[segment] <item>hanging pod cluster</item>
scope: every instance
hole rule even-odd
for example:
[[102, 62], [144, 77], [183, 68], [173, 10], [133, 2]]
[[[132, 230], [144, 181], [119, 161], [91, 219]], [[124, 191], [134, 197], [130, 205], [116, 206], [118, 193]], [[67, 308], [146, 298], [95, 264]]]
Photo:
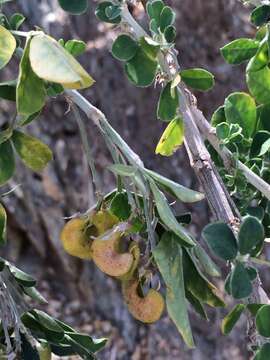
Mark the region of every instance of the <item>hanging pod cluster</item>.
[[101, 209], [86, 216], [70, 220], [64, 227], [61, 234], [61, 240], [65, 251], [71, 255], [84, 259], [92, 259], [95, 264], [101, 271], [110, 276], [114, 277], [122, 282], [123, 296], [130, 312], [136, 319], [145, 323], [152, 323], [160, 319], [164, 308], [164, 301], [162, 296], [155, 289], [150, 289], [146, 297], [139, 293], [140, 283], [139, 278], [136, 271], [139, 264], [140, 256], [140, 248], [136, 241], [130, 241], [127, 231], [123, 229], [123, 225], [118, 218], [107, 209]]

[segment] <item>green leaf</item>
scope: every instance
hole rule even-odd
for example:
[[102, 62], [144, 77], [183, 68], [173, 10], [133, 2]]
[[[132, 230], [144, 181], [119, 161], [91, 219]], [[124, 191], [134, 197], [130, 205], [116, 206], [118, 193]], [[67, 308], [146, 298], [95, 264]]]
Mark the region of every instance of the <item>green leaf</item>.
[[115, 164], [108, 166], [108, 169], [113, 172], [113, 173], [117, 175], [130, 177], [134, 177], [136, 173], [136, 169], [133, 166], [120, 164]]
[[7, 221], [7, 215], [4, 207], [0, 202], [0, 246], [5, 244], [6, 243]]
[[211, 120], [211, 124], [214, 128], [215, 127], [221, 123], [226, 122], [225, 109], [225, 107], [224, 106], [220, 106], [213, 114]]
[[127, 75], [130, 82], [137, 86], [141, 87], [145, 87], [150, 86], [153, 82], [156, 76], [158, 66], [158, 62], [150, 57], [144, 50], [142, 47], [139, 47], [137, 52], [135, 56], [131, 60], [126, 63], [125, 67], [125, 71]]
[[[270, 103], [267, 104], [261, 105], [260, 105], [257, 112], [259, 116], [259, 122], [262, 127], [262, 129], [269, 132], [270, 134], [270, 123], [269, 119], [270, 113]], [[0, 91], [1, 93], [1, 89], [0, 87]]]
[[249, 276], [250, 281], [252, 282], [257, 278], [258, 274], [257, 269], [251, 266], [247, 266], [249, 267], [246, 267], [247, 272]]
[[43, 81], [33, 72], [29, 59], [30, 45], [31, 40], [32, 39], [28, 38], [20, 64], [19, 76], [17, 85], [16, 98], [17, 108], [18, 114], [25, 115], [30, 115], [37, 112], [41, 110], [45, 103], [45, 99], [46, 93]]
[[264, 217], [265, 212], [264, 211], [263, 207], [257, 206], [251, 206], [246, 209], [248, 215], [256, 217], [258, 220], [262, 221]]
[[188, 87], [189, 86], [196, 90], [206, 91], [211, 89], [214, 85], [214, 77], [211, 73], [204, 69], [196, 68], [192, 69], [182, 70], [180, 73], [182, 79]]
[[259, 26], [261, 26], [268, 22], [270, 19], [270, 6], [268, 5], [262, 5], [253, 10], [251, 14], [251, 21], [254, 25]]
[[176, 115], [176, 112], [179, 106], [179, 100], [177, 88], [173, 88], [171, 87], [172, 83], [170, 80], [162, 90], [160, 96], [158, 104], [157, 115], [158, 118], [164, 121], [169, 121], [174, 119]]
[[258, 131], [253, 138], [250, 148], [250, 158], [254, 158], [261, 155], [258, 155], [261, 153], [263, 144], [270, 138], [270, 132], [266, 131]]
[[67, 335], [75, 341], [76, 341], [76, 343], [83, 347], [87, 350], [93, 353], [98, 351], [102, 349], [106, 344], [107, 342], [107, 338], [93, 339], [89, 336], [85, 334], [81, 334], [76, 332], [66, 332]]
[[181, 117], [176, 117], [175, 119], [171, 121], [167, 127], [162, 135], [156, 148], [155, 153], [164, 156], [170, 156], [174, 154], [177, 150], [183, 143], [184, 139], [184, 125], [183, 121]]
[[255, 55], [259, 47], [259, 42], [255, 40], [246, 38], [241, 38], [235, 40], [221, 48], [221, 53], [225, 59], [229, 64], [240, 64], [248, 60]]
[[270, 305], [263, 305], [258, 311], [256, 317], [256, 327], [259, 334], [264, 337], [270, 337]]
[[185, 242], [187, 246], [194, 246], [195, 244], [191, 237], [185, 228], [178, 223], [168, 203], [166, 198], [163, 193], [159, 190], [155, 183], [151, 180], [150, 181], [150, 186], [153, 194], [157, 209], [159, 215], [162, 221], [168, 228], [178, 236]]
[[248, 254], [252, 254], [255, 249], [260, 245], [263, 246], [264, 238], [264, 228], [260, 221], [256, 218], [251, 216], [245, 217], [241, 225], [238, 236], [238, 242], [239, 250], [242, 255]]
[[228, 123], [233, 124], [238, 124], [242, 128], [243, 132], [246, 136], [252, 136], [256, 127], [257, 121], [257, 114], [256, 105], [254, 99], [249, 95], [245, 93], [237, 92], [239, 93], [234, 93], [228, 96], [225, 101], [225, 112], [226, 118]]
[[248, 273], [243, 264], [239, 262], [236, 265], [232, 271], [230, 278], [230, 283], [231, 295], [236, 299], [242, 299], [247, 297], [251, 294], [252, 290], [252, 286]]
[[136, 54], [138, 50], [139, 46], [137, 42], [131, 37], [129, 35], [123, 34], [122, 33], [114, 42], [112, 48], [112, 55], [117, 59], [121, 61], [128, 61], [132, 59]]
[[246, 79], [247, 77], [247, 84], [250, 92], [257, 102], [263, 104], [269, 102], [270, 94], [270, 70], [268, 66], [264, 66], [261, 70], [257, 71], [251, 71], [247, 72]]
[[18, 30], [24, 22], [26, 18], [21, 14], [19, 13], [14, 13], [11, 17], [9, 21], [10, 21], [10, 28], [14, 30]]
[[116, 18], [111, 19], [107, 16], [106, 11], [106, 9], [114, 5], [112, 2], [108, 1], [102, 1], [97, 7], [95, 13], [96, 17], [100, 20], [108, 23], [117, 24], [121, 22], [121, 16], [117, 16]]
[[117, 193], [112, 200], [111, 204], [110, 205], [110, 212], [114, 214], [116, 216], [122, 221], [124, 221], [126, 220], [130, 217], [131, 213], [131, 207], [129, 203], [127, 193]]
[[40, 303], [41, 304], [48, 304], [47, 300], [46, 300], [40, 292], [34, 287], [24, 287], [23, 290], [25, 293], [27, 295], [32, 299]]
[[30, 51], [29, 55], [32, 68], [35, 73], [42, 79], [52, 82], [61, 84], [65, 89], [80, 89], [87, 88], [93, 85], [94, 81], [91, 76], [87, 73], [72, 55], [66, 50], [55, 40], [49, 36], [44, 34], [40, 34], [33, 37], [30, 44]]
[[55, 337], [55, 340], [61, 340], [64, 336], [64, 332], [63, 330], [53, 318], [44, 312], [36, 309], [31, 311], [35, 318], [38, 322], [45, 333], [47, 335]]
[[13, 132], [12, 140], [15, 148], [18, 154], [27, 167], [33, 170], [38, 172], [44, 169], [44, 168], [53, 157], [52, 153], [48, 146], [41, 142], [37, 139], [24, 133], [17, 131]]
[[217, 137], [221, 140], [226, 140], [230, 135], [230, 127], [228, 123], [224, 122], [222, 122], [216, 126], [216, 131]]
[[236, 324], [239, 319], [240, 319], [241, 315], [246, 308], [246, 305], [242, 304], [237, 304], [229, 314], [223, 319], [221, 327], [222, 331], [222, 332], [224, 335], [228, 335], [232, 330]]
[[160, 14], [160, 28], [161, 32], [164, 32], [167, 27], [171, 25], [175, 22], [175, 16], [176, 16], [174, 11], [173, 11], [171, 7], [167, 6], [165, 6], [162, 10]]
[[259, 156], [263, 156], [264, 155], [268, 152], [269, 152], [270, 148], [270, 138], [264, 142], [261, 147], [261, 152], [260, 150]]
[[2, 26], [0, 24], [0, 69], [4, 68], [8, 63], [11, 59], [16, 48], [16, 41], [13, 35], [6, 29]]
[[29, 342], [27, 338], [24, 333], [20, 333], [21, 339], [21, 344], [22, 350], [21, 348], [20, 358], [23, 360], [40, 360], [40, 357], [38, 352], [35, 346]]
[[270, 356], [270, 343], [265, 343], [261, 348], [257, 353], [256, 351], [256, 354], [254, 358], [254, 360], [269, 360]]
[[120, 16], [122, 11], [121, 6], [117, 5], [112, 5], [108, 7], [105, 10], [105, 12], [109, 19], [112, 20], [116, 18], [118, 18], [118, 16]]
[[254, 57], [252, 57], [250, 61], [249, 61], [246, 69], [247, 73], [250, 72], [256, 72], [263, 69], [264, 67], [268, 65], [269, 61], [268, 54], [268, 45], [266, 40], [263, 40], [260, 44], [260, 46], [257, 52]]
[[185, 292], [186, 296], [186, 300], [187, 299], [189, 303], [193, 308], [196, 312], [196, 313], [200, 315], [203, 319], [208, 320], [208, 317], [206, 312], [203, 306], [203, 305], [190, 291], [186, 290]]
[[192, 295], [196, 298], [201, 302], [213, 307], [224, 307], [225, 305], [223, 301], [217, 294], [217, 288], [210, 282], [209, 282], [201, 272], [196, 264], [192, 259], [190, 255], [187, 251], [183, 249], [184, 273], [184, 278], [186, 290], [190, 291]]
[[160, 25], [160, 19], [161, 13], [164, 7], [165, 6], [163, 1], [159, 0], [155, 0], [155, 1], [147, 3], [147, 11], [150, 18], [156, 22], [157, 27], [161, 26]]
[[200, 201], [204, 198], [204, 194], [201, 193], [190, 189], [179, 184], [153, 171], [146, 169], [143, 170], [149, 175], [166, 191], [181, 201], [188, 203], [192, 203], [195, 202]]
[[78, 40], [72, 39], [74, 40], [68, 40], [65, 44], [64, 46], [67, 51], [73, 56], [75, 57], [83, 54], [86, 50], [86, 44], [84, 41]]
[[59, 4], [63, 9], [64, 10], [72, 14], [77, 15], [84, 13], [87, 10], [88, 6], [88, 0], [58, 0], [59, 2]]
[[167, 232], [162, 237], [159, 243], [153, 251], [153, 255], [166, 286], [166, 303], [168, 312], [170, 317], [177, 327], [178, 330], [181, 334], [187, 345], [192, 348], [194, 347], [194, 343], [188, 315], [187, 306], [185, 295], [183, 271], [182, 250], [181, 246], [176, 242], [172, 233]]
[[206, 252], [201, 245], [196, 245], [198, 246], [194, 247], [194, 253], [198, 259], [200, 265], [207, 274], [213, 277], [220, 277], [221, 275], [221, 273], [219, 269]]
[[164, 32], [164, 36], [167, 42], [170, 43], [174, 43], [174, 42], [176, 38], [176, 29], [175, 27], [171, 25], [171, 26], [166, 27], [165, 31]]
[[4, 185], [13, 175], [15, 171], [15, 162], [14, 153], [10, 141], [6, 141], [1, 144], [0, 145], [0, 186]]
[[26, 273], [20, 270], [14, 266], [10, 264], [8, 264], [10, 271], [15, 278], [17, 282], [23, 286], [27, 287], [31, 287], [36, 285], [36, 281], [33, 277]]
[[208, 225], [203, 229], [202, 235], [204, 239], [207, 243], [210, 248], [215, 255], [225, 260], [231, 260], [235, 259], [238, 250], [237, 246], [237, 242], [235, 237], [232, 231], [228, 225], [224, 223], [220, 222], [216, 222]]
[[11, 101], [16, 101], [16, 92], [17, 80], [11, 80], [13, 81], [9, 81], [0, 83], [0, 98]]

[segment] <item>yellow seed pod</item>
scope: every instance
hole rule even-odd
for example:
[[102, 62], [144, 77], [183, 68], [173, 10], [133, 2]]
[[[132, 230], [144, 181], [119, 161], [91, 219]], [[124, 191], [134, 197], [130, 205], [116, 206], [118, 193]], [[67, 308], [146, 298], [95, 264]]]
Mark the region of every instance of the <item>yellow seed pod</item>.
[[112, 214], [107, 210], [99, 210], [98, 212], [94, 213], [91, 217], [91, 223], [96, 227], [98, 236], [102, 235], [103, 234], [108, 230], [110, 229], [119, 222], [119, 220], [116, 216]]
[[91, 259], [91, 245], [92, 241], [91, 236], [97, 236], [96, 228], [90, 225], [88, 219], [84, 218], [74, 218], [66, 223], [61, 233], [61, 241], [66, 252], [71, 255], [83, 259]]
[[129, 311], [135, 319], [147, 324], [153, 323], [159, 320], [164, 310], [165, 305], [164, 300], [161, 294], [157, 291], [151, 288], [148, 293], [145, 297], [141, 297], [138, 293], [139, 280], [133, 278], [132, 280], [124, 282], [122, 286], [123, 296], [126, 303]]
[[93, 260], [99, 269], [103, 272], [110, 276], [117, 277], [121, 277], [127, 274], [131, 269], [133, 265], [134, 259], [132, 254], [128, 252], [124, 253], [121, 253], [121, 243], [123, 240], [122, 233], [118, 231], [112, 231], [107, 233], [104, 237], [95, 239], [92, 244], [91, 248], [92, 256]]

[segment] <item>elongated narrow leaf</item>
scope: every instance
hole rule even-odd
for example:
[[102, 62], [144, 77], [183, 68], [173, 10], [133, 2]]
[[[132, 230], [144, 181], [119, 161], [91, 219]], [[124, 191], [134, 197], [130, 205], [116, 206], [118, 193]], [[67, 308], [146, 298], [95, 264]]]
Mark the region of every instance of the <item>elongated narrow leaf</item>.
[[17, 282], [26, 287], [31, 287], [36, 285], [36, 281], [33, 277], [19, 269], [14, 266], [10, 264], [8, 265], [11, 272], [15, 278]]
[[236, 324], [246, 307], [246, 305], [242, 304], [237, 304], [229, 314], [223, 319], [221, 329], [222, 327], [222, 332], [224, 335], [228, 335], [232, 330]]
[[16, 101], [18, 114], [27, 116], [37, 112], [41, 110], [45, 103], [45, 99], [46, 93], [44, 83], [33, 71], [30, 63], [29, 56], [31, 37], [27, 41], [22, 58], [20, 63], [19, 76], [17, 86], [16, 97]]
[[174, 154], [177, 150], [183, 143], [184, 139], [184, 125], [183, 121], [181, 117], [177, 117], [169, 123], [169, 124], [162, 135], [156, 148], [155, 153], [158, 154], [165, 156], [170, 156]]
[[90, 87], [94, 82], [90, 75], [86, 72], [73, 56], [67, 51], [56, 41], [52, 38], [44, 34], [35, 36], [31, 41], [29, 57], [33, 71], [41, 78], [48, 81], [61, 84], [64, 88], [71, 89], [80, 89]]
[[186, 289], [191, 292], [194, 297], [195, 297], [201, 302], [210, 306], [215, 307], [224, 307], [225, 305], [221, 297], [217, 295], [217, 288], [209, 281], [205, 277], [200, 271], [198, 267], [189, 254], [187, 250], [183, 250], [184, 274], [184, 278]]
[[40, 292], [34, 287], [24, 287], [24, 289], [23, 289], [26, 295], [27, 295], [34, 300], [42, 304], [48, 304], [47, 300], [46, 300]]
[[7, 219], [7, 215], [4, 207], [0, 202], [0, 246], [6, 243], [6, 235]]
[[209, 256], [203, 248], [203, 247], [198, 244], [195, 248], [194, 246], [194, 252], [196, 256], [198, 259], [199, 263], [205, 272], [207, 274], [214, 277], [220, 277], [221, 275], [220, 271], [218, 267]]
[[53, 157], [52, 153], [48, 146], [41, 142], [37, 139], [24, 133], [18, 131], [14, 131], [12, 138], [13, 143], [16, 150], [18, 154], [26, 166], [30, 168], [35, 171], [40, 171], [44, 169], [44, 168]]
[[0, 26], [0, 69], [1, 69], [6, 66], [6, 65], [10, 60], [16, 48], [16, 41], [13, 35], [6, 29], [1, 25]]
[[200, 315], [203, 319], [208, 320], [208, 317], [206, 312], [203, 306], [203, 305], [200, 300], [195, 297], [189, 290], [185, 289], [186, 299], [187, 299], [189, 303], [199, 316]]
[[162, 192], [161, 192], [153, 181], [150, 181], [150, 186], [153, 193], [158, 213], [162, 221], [166, 226], [178, 236], [189, 246], [194, 246], [195, 244], [191, 237], [185, 228], [178, 223], [168, 203], [166, 198]]
[[188, 315], [185, 293], [183, 271], [182, 250], [181, 246], [176, 242], [172, 233], [165, 233], [162, 237], [158, 245], [153, 252], [155, 260], [166, 285], [167, 290], [166, 295], [166, 299], [167, 309], [170, 317], [173, 321], [189, 347], [194, 347], [194, 343]]
[[115, 164], [110, 166], [109, 165], [108, 169], [113, 172], [113, 173], [117, 175], [131, 177], [135, 176], [136, 170], [133, 166], [120, 164]]
[[153, 171], [146, 169], [143, 170], [148, 174], [165, 190], [180, 200], [187, 203], [191, 203], [195, 202], [200, 201], [204, 198], [204, 194], [201, 193], [190, 189], [183, 186], [157, 173]]
[[0, 144], [0, 186], [5, 184], [13, 175], [15, 170], [15, 164], [14, 153], [10, 142], [9, 140]]

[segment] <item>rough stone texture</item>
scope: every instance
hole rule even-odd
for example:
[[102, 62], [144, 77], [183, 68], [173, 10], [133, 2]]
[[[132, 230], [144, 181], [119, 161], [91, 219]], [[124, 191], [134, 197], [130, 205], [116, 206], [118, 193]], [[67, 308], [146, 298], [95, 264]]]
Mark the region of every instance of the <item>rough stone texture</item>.
[[[123, 305], [119, 284], [100, 273], [93, 265], [72, 259], [63, 253], [59, 240], [59, 234], [64, 222], [63, 217], [86, 211], [93, 203], [93, 191], [86, 161], [82, 151], [77, 126], [64, 98], [48, 103], [40, 119], [29, 127], [29, 132], [41, 138], [52, 147], [55, 159], [41, 175], [31, 173], [19, 163], [16, 177], [10, 182], [10, 187], [20, 184], [12, 194], [4, 199], [9, 215], [9, 244], [3, 254], [26, 270], [33, 273], [40, 281], [40, 290], [50, 299], [49, 312], [86, 331], [101, 336], [110, 336], [110, 341], [106, 350], [100, 355], [100, 359], [130, 359], [134, 360], [147, 359], [190, 359], [199, 360], [246, 359], [244, 321], [239, 324], [230, 337], [221, 337], [219, 326], [223, 311], [210, 311], [210, 323], [203, 322], [192, 314], [192, 322], [198, 347], [194, 350], [187, 350], [166, 315], [158, 324], [148, 327], [140, 325], [131, 318]], [[70, 17], [60, 10], [56, 0], [18, 0], [5, 6], [8, 12], [15, 10], [26, 14], [29, 27], [40, 26], [57, 38], [80, 38], [88, 43], [87, 52], [80, 60], [97, 81], [97, 85], [83, 93], [104, 111], [112, 124], [143, 159], [146, 165], [192, 188], [199, 187], [189, 166], [187, 156], [182, 148], [170, 159], [154, 156], [154, 149], [165, 125], [156, 121], [155, 110], [158, 94], [156, 89], [135, 89], [123, 75], [122, 65], [110, 56], [109, 51], [116, 31], [109, 26], [98, 23], [93, 14], [96, 2], [91, 1], [89, 12], [82, 17]], [[217, 49], [237, 36], [249, 36], [253, 31], [247, 24], [247, 14], [243, 7], [235, 1], [174, 0], [167, 2], [177, 9], [177, 21], [179, 58], [183, 67], [205, 67], [216, 75], [217, 85], [213, 90], [205, 94], [198, 94], [199, 105], [209, 117], [229, 92], [244, 88], [242, 67], [233, 68], [225, 64]], [[87, 121], [87, 129], [98, 171], [101, 173], [103, 190], [107, 191], [114, 187], [114, 178], [105, 168], [111, 161], [103, 141], [92, 124]], [[191, 206], [179, 205], [179, 210], [193, 210], [193, 230], [198, 232], [211, 216], [206, 204]], [[12, 115], [12, 106], [1, 101], [0, 114], [1, 122]], [[1, 79], [11, 79], [15, 61], [4, 74], [0, 74]], [[136, 13], [140, 20], [144, 23], [141, 13]]]

